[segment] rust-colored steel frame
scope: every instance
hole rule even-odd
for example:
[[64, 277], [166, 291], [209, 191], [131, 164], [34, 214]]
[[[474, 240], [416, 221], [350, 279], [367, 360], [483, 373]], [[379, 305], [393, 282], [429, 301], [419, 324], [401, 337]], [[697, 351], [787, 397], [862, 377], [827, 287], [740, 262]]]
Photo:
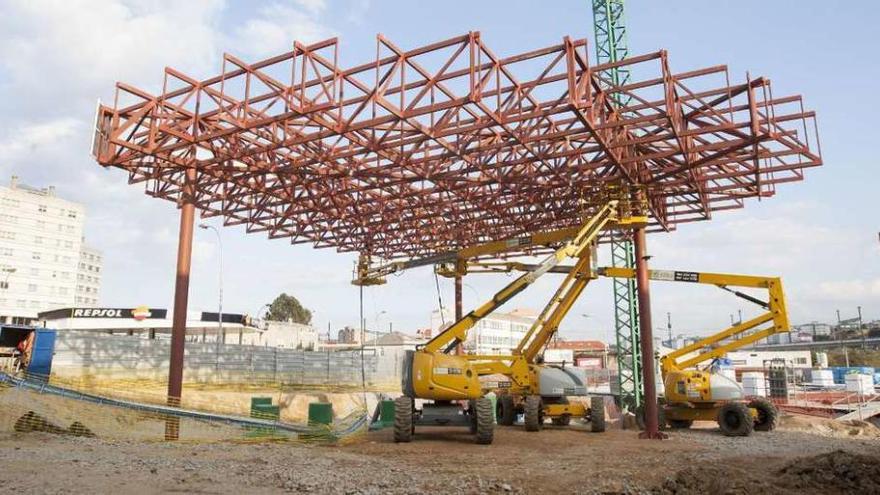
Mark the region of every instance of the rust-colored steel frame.
[[[186, 170], [196, 169], [194, 203], [204, 216], [222, 216], [227, 225], [244, 224], [249, 232], [267, 232], [268, 236], [390, 258], [418, 256], [545, 230], [577, 226], [594, 193], [623, 185], [636, 185], [646, 194], [652, 230], [671, 230], [678, 223], [710, 219], [713, 212], [743, 207], [746, 198], [772, 196], [778, 184], [803, 180], [803, 169], [821, 164], [814, 112], [804, 110], [800, 96], [773, 97], [769, 80], [761, 77], [731, 85], [725, 65], [673, 74], [665, 50], [591, 67], [585, 40], [564, 39], [561, 44], [505, 58], [494, 55], [476, 32], [406, 51], [379, 35], [374, 61], [349, 68], [340, 67], [336, 38], [308, 45], [295, 43], [291, 52], [250, 64], [226, 53], [220, 74], [200, 81], [168, 67], [158, 96], [119, 82], [113, 106], [99, 106], [93, 152], [100, 164], [126, 170], [132, 183], [145, 182], [148, 195], [180, 202]], [[634, 77], [619, 86], [602, 78], [611, 67], [627, 68]]]

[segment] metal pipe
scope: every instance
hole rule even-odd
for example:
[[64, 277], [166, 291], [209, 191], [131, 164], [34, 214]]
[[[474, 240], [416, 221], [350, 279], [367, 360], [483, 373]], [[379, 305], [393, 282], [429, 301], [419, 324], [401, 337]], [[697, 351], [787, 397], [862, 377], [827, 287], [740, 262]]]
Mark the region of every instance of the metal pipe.
[[640, 343], [642, 358], [642, 364], [644, 395], [645, 431], [640, 434], [640, 438], [653, 439], [663, 439], [667, 436], [659, 431], [657, 394], [656, 390], [652, 324], [651, 317], [648, 263], [648, 257], [646, 253], [646, 237], [645, 228], [643, 227], [635, 230], [634, 236], [635, 260], [640, 329], [641, 330]]
[[[167, 396], [167, 405], [174, 407], [179, 407], [181, 401], [187, 314], [188, 296], [191, 262], [194, 216], [195, 207], [193, 201], [195, 169], [188, 169], [186, 176], [186, 181], [181, 199], [179, 235], [174, 302]], [[165, 434], [165, 440], [177, 440], [179, 436], [179, 417], [173, 416], [166, 419]]]

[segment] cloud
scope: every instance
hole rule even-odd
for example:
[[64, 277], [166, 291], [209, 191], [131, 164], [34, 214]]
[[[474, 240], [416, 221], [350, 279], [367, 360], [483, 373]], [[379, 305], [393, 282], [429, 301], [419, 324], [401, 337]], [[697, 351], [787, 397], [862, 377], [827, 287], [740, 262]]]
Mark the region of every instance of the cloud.
[[72, 117], [62, 117], [57, 119], [36, 123], [26, 124], [13, 130], [9, 130], [0, 137], [0, 162], [8, 163], [25, 159], [29, 156], [58, 148], [62, 146], [80, 131], [81, 131], [85, 123]]
[[317, 17], [326, 7], [324, 0], [297, 0], [294, 5], [279, 3], [271, 3], [258, 9], [257, 16], [248, 20], [239, 28], [234, 31], [228, 43], [230, 53], [256, 57], [264, 57], [291, 50], [294, 40], [306, 43], [322, 40], [333, 36], [333, 32], [318, 21]]

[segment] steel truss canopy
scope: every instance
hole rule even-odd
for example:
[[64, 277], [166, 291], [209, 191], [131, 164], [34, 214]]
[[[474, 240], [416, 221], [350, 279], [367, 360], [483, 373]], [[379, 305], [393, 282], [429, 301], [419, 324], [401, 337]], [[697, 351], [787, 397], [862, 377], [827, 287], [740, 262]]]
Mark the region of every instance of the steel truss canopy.
[[[192, 200], [205, 217], [222, 216], [226, 225], [245, 225], [248, 232], [265, 232], [271, 237], [391, 258], [421, 256], [480, 243], [579, 225], [596, 193], [633, 184], [645, 193], [652, 230], [672, 230], [679, 223], [711, 219], [713, 212], [743, 207], [748, 198], [773, 196], [778, 184], [803, 180], [804, 169], [822, 164], [814, 111], [805, 111], [800, 96], [774, 97], [769, 79], [758, 77], [732, 84], [726, 67], [721, 65], [679, 73], [671, 72], [665, 50], [600, 65], [590, 65], [586, 40], [563, 39], [560, 44], [504, 58], [494, 53], [475, 32], [406, 51], [379, 34], [376, 59], [353, 67], [340, 67], [337, 38], [311, 44], [294, 43], [292, 51], [251, 64], [225, 53], [220, 74], [201, 81], [167, 67], [160, 93], [152, 94], [125, 83], [117, 83], [114, 105], [98, 107], [93, 153], [100, 165], [127, 170], [130, 183], [145, 183], [148, 195], [175, 201]], [[614, 68], [629, 70], [633, 77], [617, 86], [605, 76]]]

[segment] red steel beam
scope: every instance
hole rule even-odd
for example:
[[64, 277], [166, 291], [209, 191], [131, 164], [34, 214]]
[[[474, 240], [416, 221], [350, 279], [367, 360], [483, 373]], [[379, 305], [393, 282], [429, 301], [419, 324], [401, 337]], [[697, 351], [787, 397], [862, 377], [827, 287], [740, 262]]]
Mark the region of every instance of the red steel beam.
[[[128, 171], [130, 183], [144, 182], [150, 196], [180, 202], [187, 171], [198, 170], [192, 201], [204, 216], [222, 216], [227, 225], [245, 225], [248, 232], [266, 232], [269, 237], [391, 258], [412, 257], [540, 231], [576, 226], [599, 194], [610, 187], [635, 186], [644, 191], [651, 221], [649, 231], [674, 229], [676, 224], [709, 219], [714, 212], [744, 207], [747, 199], [773, 196], [778, 185], [803, 180], [805, 168], [821, 165], [814, 112], [804, 110], [800, 96], [773, 97], [768, 78], [758, 77], [732, 85], [725, 65], [674, 73], [665, 50], [591, 67], [586, 41], [565, 39], [559, 44], [507, 57], [497, 56], [475, 32], [407, 51], [379, 34], [375, 60], [348, 68], [339, 65], [336, 38], [308, 45], [296, 43], [290, 52], [252, 63], [225, 54], [220, 74], [201, 80], [168, 68], [158, 96], [121, 82], [113, 105], [99, 107], [94, 152], [99, 164]], [[610, 66], [626, 67], [647, 78], [615, 86], [600, 77]]]

